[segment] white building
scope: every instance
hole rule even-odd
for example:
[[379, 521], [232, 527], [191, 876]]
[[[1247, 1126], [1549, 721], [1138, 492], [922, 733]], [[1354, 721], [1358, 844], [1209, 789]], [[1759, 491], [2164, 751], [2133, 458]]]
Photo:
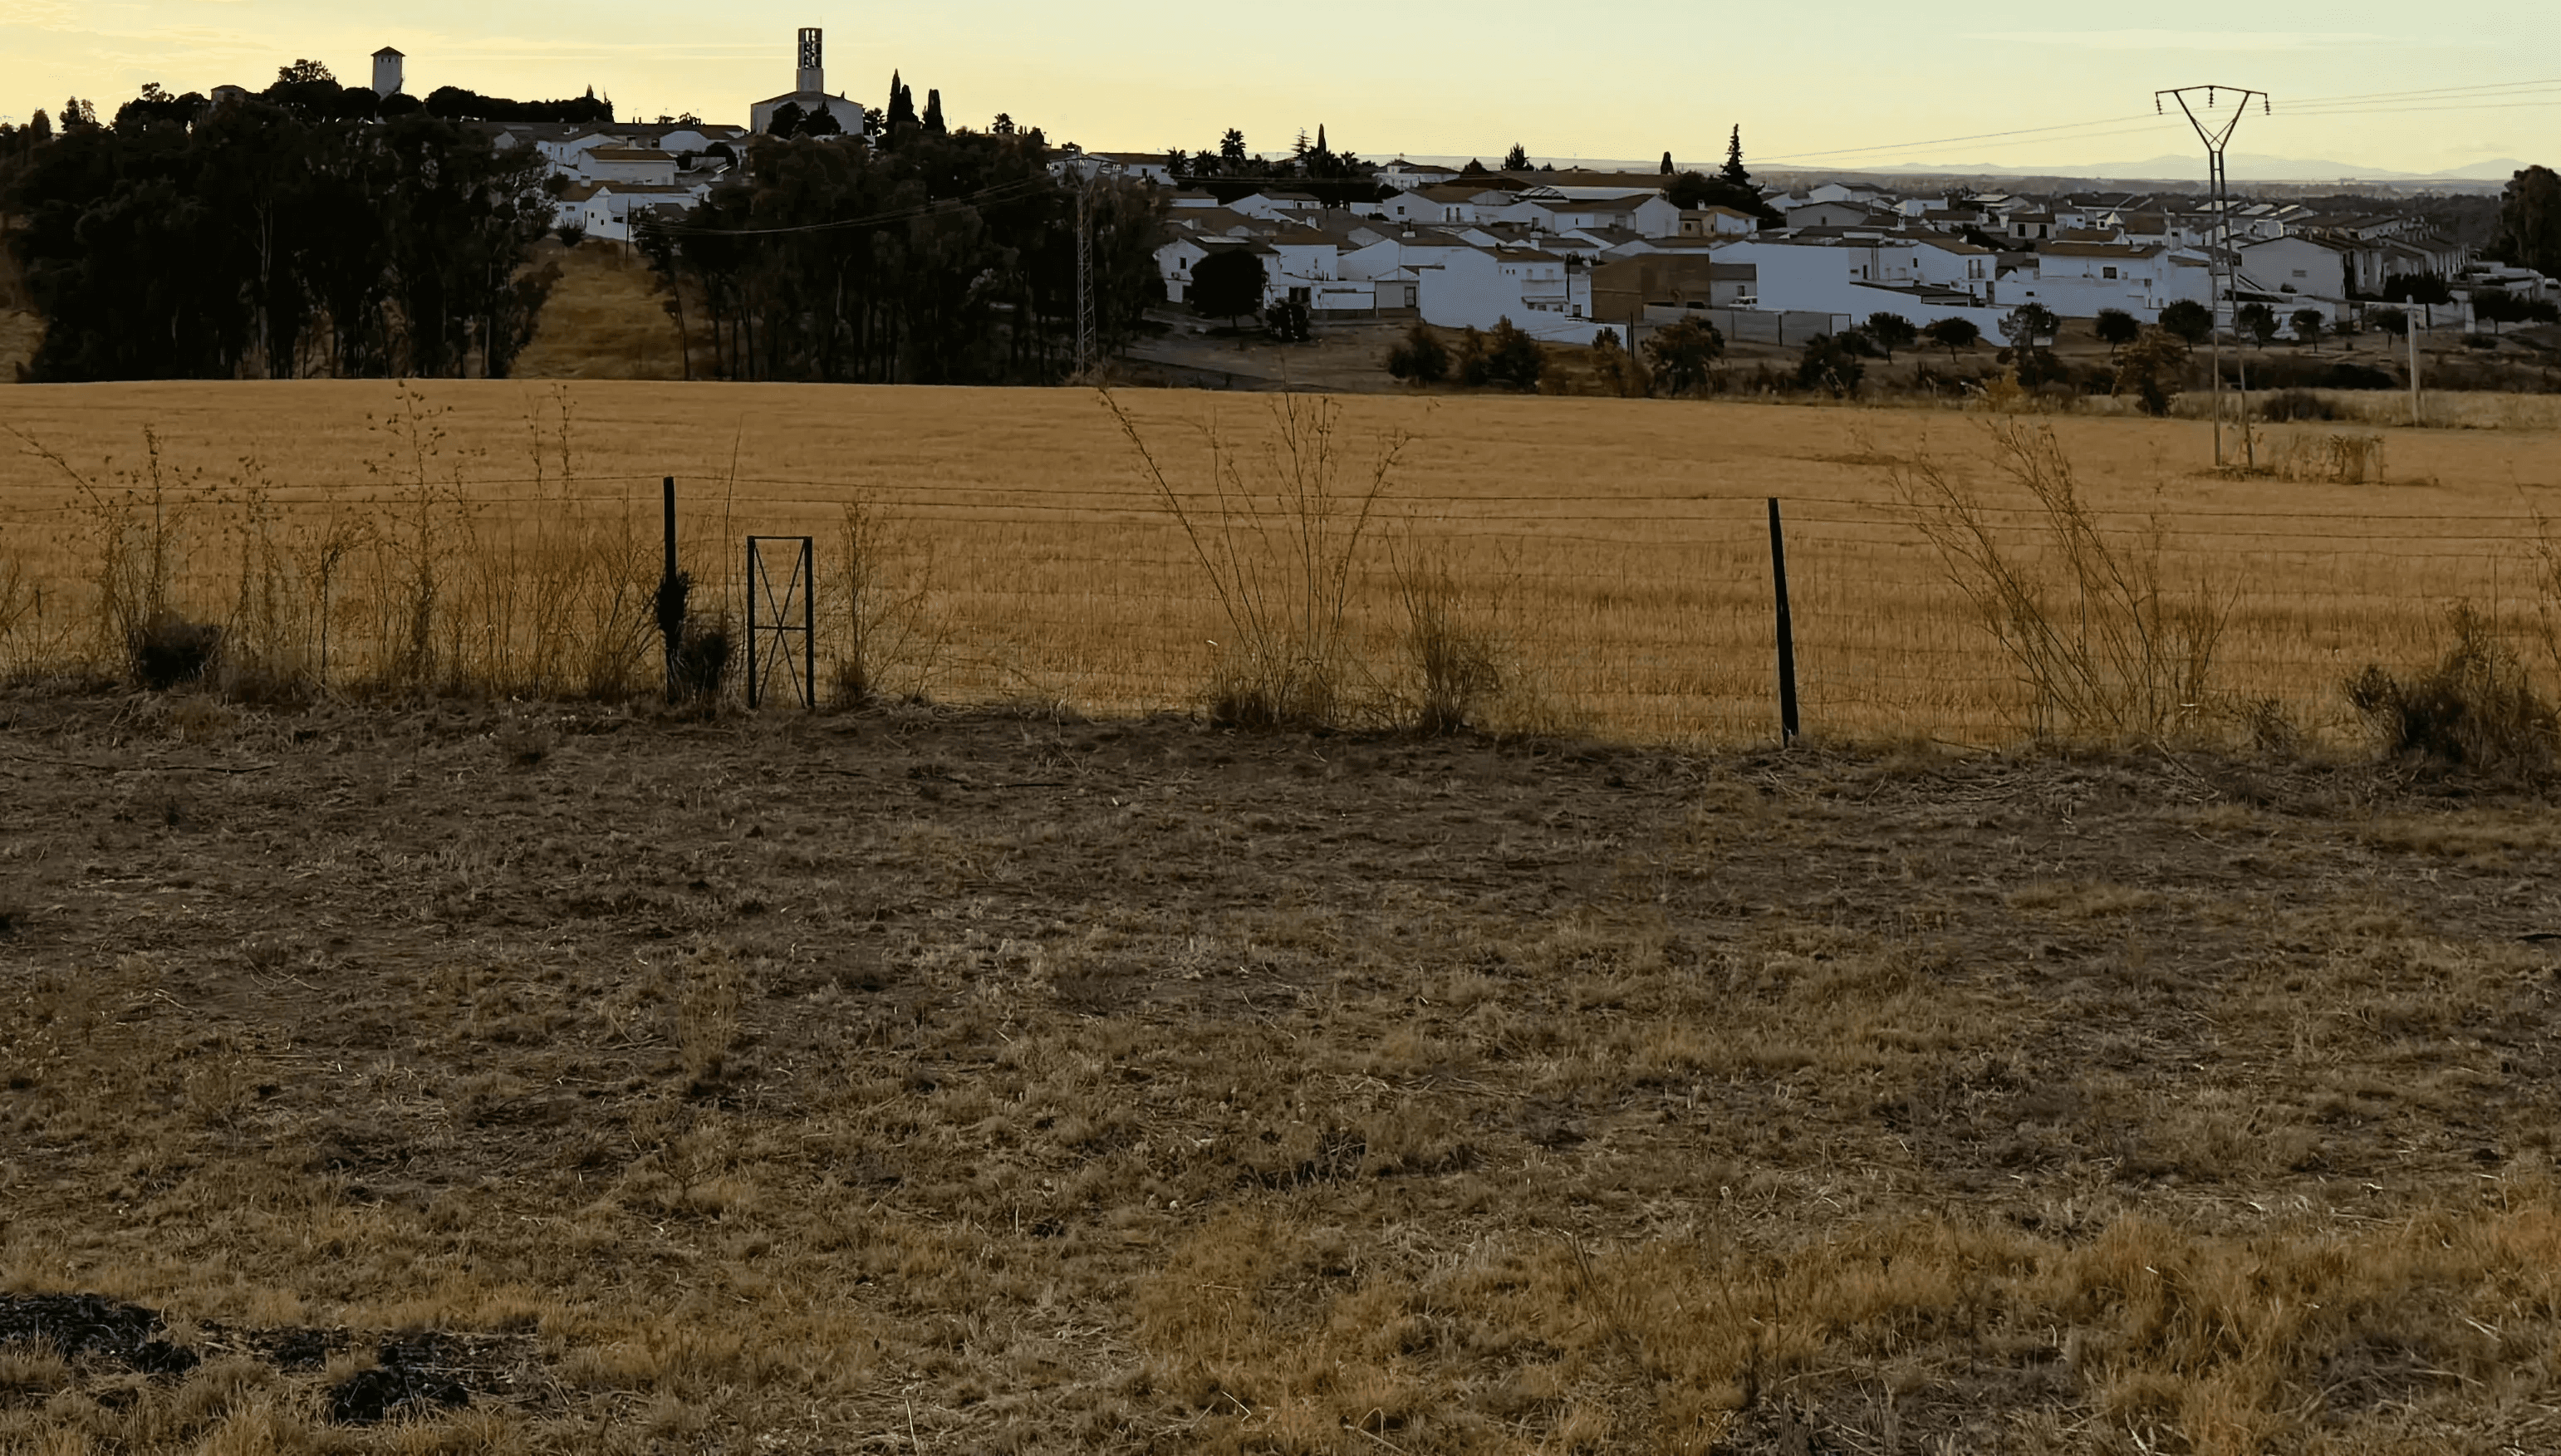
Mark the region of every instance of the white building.
[[751, 127], [759, 135], [770, 131], [774, 115], [786, 105], [795, 105], [804, 116], [823, 110], [833, 116], [844, 135], [860, 137], [868, 135], [868, 119], [863, 107], [840, 93], [830, 94], [824, 88], [822, 31], [810, 26], [797, 32], [797, 64], [794, 90], [751, 104]]

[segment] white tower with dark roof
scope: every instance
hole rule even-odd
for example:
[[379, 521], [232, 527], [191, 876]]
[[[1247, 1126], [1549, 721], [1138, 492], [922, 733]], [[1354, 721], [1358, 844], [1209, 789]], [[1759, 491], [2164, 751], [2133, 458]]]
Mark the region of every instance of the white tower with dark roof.
[[390, 46], [373, 53], [373, 88], [380, 97], [387, 98], [402, 91], [404, 83], [403, 54]]
[[824, 94], [823, 75], [822, 29], [814, 27], [803, 27], [797, 31], [797, 81], [795, 92]]

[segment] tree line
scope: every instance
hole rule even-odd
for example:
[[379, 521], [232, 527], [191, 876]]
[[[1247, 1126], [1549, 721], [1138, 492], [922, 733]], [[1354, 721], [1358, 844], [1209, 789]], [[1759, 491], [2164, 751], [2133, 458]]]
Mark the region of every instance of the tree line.
[[350, 115], [326, 70], [301, 62], [260, 94], [219, 105], [150, 87], [103, 124], [90, 111], [47, 137], [0, 135], [0, 219], [47, 330], [29, 373], [42, 382], [162, 378], [502, 376], [530, 335], [553, 274], [525, 268], [532, 245], [553, 226], [547, 164], [531, 149], [494, 150], [486, 138], [415, 109], [386, 119]]
[[[902, 116], [877, 147], [807, 136], [756, 139], [739, 180], [716, 191], [678, 225], [647, 228], [640, 244], [661, 272], [681, 283], [670, 305], [688, 339], [686, 372], [702, 378], [929, 384], [1053, 383], [1072, 366], [1077, 325], [1077, 193], [1053, 177], [1036, 131], [938, 132]], [[1159, 203], [1145, 188], [1100, 185], [1088, 196], [1097, 333], [1107, 351], [1124, 346], [1162, 287], [1153, 252], [1165, 237]], [[709, 335], [706, 353], [691, 347], [697, 332]], [[708, 316], [685, 320], [688, 305]]]

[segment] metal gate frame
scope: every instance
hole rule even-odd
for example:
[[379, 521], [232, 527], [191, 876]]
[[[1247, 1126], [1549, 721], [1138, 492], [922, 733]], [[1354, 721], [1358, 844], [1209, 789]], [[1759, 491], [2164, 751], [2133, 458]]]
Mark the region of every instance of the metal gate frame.
[[[751, 535], [746, 538], [747, 595], [747, 699], [750, 709], [757, 708], [773, 672], [763, 669], [760, 640], [770, 633], [777, 649], [771, 656], [782, 664], [781, 675], [795, 681], [802, 707], [814, 711], [817, 705], [814, 660], [814, 537], [762, 537]], [[777, 597], [767, 568], [768, 557], [762, 543], [790, 543], [797, 549], [789, 558], [792, 566]], [[800, 636], [798, 659], [788, 650], [790, 635]], [[799, 623], [789, 621], [795, 597], [799, 608]], [[760, 601], [768, 610], [761, 618]]]

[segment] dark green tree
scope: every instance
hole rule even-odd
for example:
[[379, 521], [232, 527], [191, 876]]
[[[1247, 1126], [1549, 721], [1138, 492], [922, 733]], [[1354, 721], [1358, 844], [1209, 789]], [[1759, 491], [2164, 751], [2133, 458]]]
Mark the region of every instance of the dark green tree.
[[2316, 349], [2324, 331], [2327, 316], [2317, 309], [2305, 308], [2295, 311], [2289, 319], [2296, 341], [2303, 345]]
[[2235, 329], [2252, 340], [2262, 349], [2275, 338], [2279, 330], [2279, 324], [2274, 309], [2265, 302], [2252, 302], [2240, 306], [2235, 312]]
[[2014, 349], [2031, 348], [2056, 336], [2061, 324], [2060, 318], [2042, 303], [2028, 302], [2013, 309], [1999, 323], [2000, 332]]
[[1948, 317], [1934, 321], [1922, 330], [1922, 338], [1933, 346], [1947, 349], [1953, 364], [1959, 350], [1969, 350], [1979, 342], [1981, 337], [1978, 327], [1970, 320], [1961, 317]]
[[1243, 315], [1260, 311], [1270, 276], [1263, 258], [1244, 247], [1230, 247], [1211, 252], [1192, 267], [1188, 294], [1192, 310], [1200, 316], [1228, 318], [1232, 326]]
[[2502, 190], [2496, 231], [2488, 252], [2511, 265], [2532, 268], [2549, 277], [2561, 277], [2561, 176], [2548, 166], [2534, 165], [2515, 172]]
[[1220, 143], [1219, 157], [1223, 167], [1232, 173], [1242, 172], [1251, 160], [1244, 135], [1240, 129], [1230, 128], [1223, 133]]
[[1666, 199], [1686, 212], [1720, 206], [1774, 225], [1784, 220], [1782, 215], [1769, 206], [1756, 186], [1732, 184], [1721, 175], [1712, 177], [1695, 171], [1684, 171], [1676, 175], [1665, 190]]
[[2552, 301], [2535, 299], [2503, 288], [2477, 288], [2472, 294], [2473, 311], [2476, 319], [2490, 323], [2494, 336], [2502, 323], [2553, 322], [2560, 311]]
[[1714, 381], [1714, 366], [1725, 354], [1726, 342], [1718, 328], [1702, 319], [1684, 319], [1658, 330], [1643, 346], [1655, 386], [1664, 394], [1677, 398], [1704, 393]]
[[1529, 169], [1531, 164], [1524, 145], [1517, 142], [1510, 147], [1503, 160], [1502, 171], [1524, 171]]
[[1675, 169], [1671, 153], [1667, 150], [1662, 155], [1659, 168], [1659, 174], [1665, 176], [1671, 176], [1675, 174]]
[[777, 137], [790, 137], [798, 134], [807, 115], [796, 101], [785, 100], [775, 109], [768, 124], [768, 134]]
[[2409, 315], [2401, 308], [2369, 308], [2364, 315], [2364, 322], [2369, 327], [2396, 338], [2406, 335], [2410, 326]]
[[2112, 389], [2120, 397], [2132, 396], [2146, 414], [2166, 416], [2176, 395], [2184, 388], [2191, 346], [2177, 334], [2163, 327], [2139, 328], [2136, 336], [2121, 352]]
[[1863, 378], [1864, 364], [1853, 349], [1845, 346], [1840, 338], [1830, 335], [1816, 335], [1801, 350], [1794, 377], [1797, 388], [1812, 391], [1818, 390], [1843, 399], [1856, 392]]
[[1722, 180], [1734, 187], [1748, 188], [1753, 186], [1752, 177], [1745, 165], [1738, 123], [1730, 135], [1728, 152], [1720, 173]]
[[2214, 316], [2205, 305], [2191, 299], [2179, 299], [2165, 306], [2160, 313], [2159, 326], [2175, 337], [2192, 346], [2204, 343], [2213, 334]]
[[904, 83], [898, 73], [894, 70], [890, 100], [887, 113], [886, 130], [893, 140], [906, 132], [915, 130], [920, 123], [911, 88]]
[[1459, 383], [1471, 387], [1493, 387], [1534, 392], [1544, 372], [1545, 352], [1535, 339], [1512, 324], [1506, 315], [1489, 331], [1480, 332], [1472, 327], [1463, 330], [1453, 363]]
[[929, 88], [927, 103], [921, 119], [921, 125], [926, 132], [935, 135], [946, 135], [946, 127], [938, 88]]
[[2132, 313], [2124, 309], [2106, 308], [2098, 313], [2094, 327], [2095, 337], [2109, 346], [2112, 360], [2116, 358], [2122, 347], [2133, 342], [2139, 336], [2141, 326]]
[[1870, 315], [1864, 322], [1863, 331], [1883, 352], [1886, 359], [1891, 362], [1895, 349], [1912, 347], [1920, 337], [1918, 327], [1899, 313], [1880, 311]]
[[1429, 327], [1418, 320], [1412, 324], [1404, 338], [1391, 348], [1387, 358], [1387, 368], [1393, 378], [1418, 385], [1439, 384], [1448, 377], [1451, 367], [1450, 352]]

